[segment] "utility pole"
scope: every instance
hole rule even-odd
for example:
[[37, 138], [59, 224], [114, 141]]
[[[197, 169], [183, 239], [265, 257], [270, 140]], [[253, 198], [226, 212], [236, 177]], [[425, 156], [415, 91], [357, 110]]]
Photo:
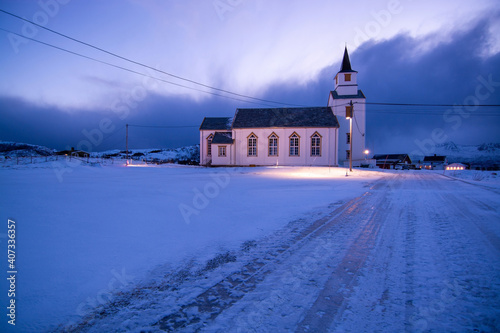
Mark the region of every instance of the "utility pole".
[[126, 124], [126, 157], [127, 161], [129, 157], [128, 150], [128, 126], [130, 125]]
[[349, 108], [350, 110], [349, 114], [350, 124], [350, 151], [349, 158], [350, 156], [349, 162], [350, 172], [354, 171], [352, 169], [352, 168], [353, 146], [353, 103], [351, 99]]

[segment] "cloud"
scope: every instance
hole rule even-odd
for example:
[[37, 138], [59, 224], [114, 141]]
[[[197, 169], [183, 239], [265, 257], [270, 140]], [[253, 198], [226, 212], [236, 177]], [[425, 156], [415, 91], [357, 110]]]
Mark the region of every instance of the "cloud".
[[[485, 85], [484, 81], [500, 82], [500, 53], [484, 59], [484, 50], [489, 47], [488, 39], [490, 20], [486, 19], [479, 22], [469, 30], [455, 34], [449, 42], [442, 43], [416, 58], [412, 55], [425, 40], [402, 35], [381, 43], [364, 45], [353, 55], [352, 60], [359, 72], [359, 83], [370, 101], [403, 103], [462, 104], [500, 104], [500, 85], [488, 88], [477, 88]], [[367, 123], [371, 130], [368, 135], [374, 142], [382, 141], [375, 145], [399, 148], [396, 142], [404, 142], [408, 150], [414, 148], [416, 140], [431, 139], [433, 130], [442, 129], [447, 138], [463, 143], [477, 144], [486, 141], [500, 141], [498, 130], [500, 123], [500, 117], [487, 117], [483, 114], [494, 110], [474, 107], [465, 108], [462, 115], [458, 110], [447, 108], [398, 107], [394, 108], [369, 106]], [[434, 116], [405, 115], [404, 112], [434, 112]], [[397, 111], [402, 115], [383, 114], [379, 112], [391, 109]]]
[[[408, 34], [401, 34], [385, 41], [364, 43], [356, 51], [351, 53], [351, 61], [353, 68], [359, 72], [358, 79], [359, 86], [367, 97], [367, 102], [411, 103], [422, 104], [500, 104], [500, 53], [484, 52], [494, 46], [491, 42], [491, 26], [499, 15], [489, 15], [466, 29], [454, 33], [443, 41], [439, 35], [434, 34], [418, 38], [412, 37]], [[436, 143], [444, 138], [464, 144], [478, 144], [484, 142], [499, 142], [500, 117], [490, 115], [495, 114], [499, 115], [498, 108], [477, 108], [473, 106], [467, 108], [457, 109], [446, 107], [395, 107], [367, 105], [367, 144], [371, 149], [381, 153], [398, 152], [410, 152], [419, 148], [418, 143], [431, 140]], [[339, 62], [323, 69], [317, 80], [305, 86], [273, 86], [266, 95], [267, 98], [284, 99], [300, 104], [306, 102], [322, 105], [326, 105], [327, 92], [333, 89], [333, 78], [339, 69]], [[497, 85], [487, 89], [484, 83], [492, 80]], [[443, 131], [438, 140], [432, 134], [434, 130]], [[435, 45], [422, 52], [422, 45]], [[480, 96], [476, 95], [479, 90]]]
[[[477, 101], [483, 104], [500, 104], [500, 53], [483, 51], [491, 48], [492, 16], [488, 16], [465, 29], [451, 35], [445, 40], [433, 41], [437, 36], [413, 37], [408, 34], [401, 34], [380, 42], [366, 42], [350, 54], [353, 68], [358, 71], [358, 83], [370, 102], [454, 104], [466, 104]], [[25, 100], [5, 97], [0, 97], [0, 139], [42, 144], [59, 149], [77, 145], [88, 138], [83, 134], [99, 127], [99, 123], [105, 118], [110, 119], [116, 130], [105, 134], [101, 144], [92, 148], [96, 150], [125, 147], [124, 130], [125, 124], [164, 126], [192, 126], [196, 127], [163, 129], [130, 127], [130, 146], [134, 148], [157, 147], [175, 147], [199, 143], [198, 127], [205, 116], [233, 116], [237, 107], [253, 107], [257, 105], [211, 96], [196, 101], [188, 96], [163, 96], [153, 87], [137, 101], [128, 106], [125, 113], [114, 112], [111, 108], [89, 112], [73, 110], [70, 114], [63, 109], [45, 105], [36, 105]], [[445, 137], [458, 143], [499, 142], [500, 117], [490, 117], [485, 114], [499, 111], [495, 109], [471, 108], [462, 110], [463, 114], [451, 108], [393, 107], [368, 105], [367, 128], [367, 143], [370, 149], [378, 153], [409, 152], [419, 148], [418, 142], [436, 141], [432, 133], [437, 129], [443, 131], [439, 138]], [[334, 89], [334, 76], [338, 72], [342, 55], [339, 51], [335, 62], [323, 68], [316, 77], [304, 82], [293, 81], [279, 82], [263, 87], [261, 98], [308, 106], [326, 106], [329, 91]], [[115, 80], [104, 81], [88, 75], [87, 80], [94, 80], [95, 84], [112, 86]], [[435, 45], [422, 51], [422, 45]], [[483, 84], [489, 81], [490, 85], [489, 90]], [[124, 91], [131, 93], [125, 86]]]

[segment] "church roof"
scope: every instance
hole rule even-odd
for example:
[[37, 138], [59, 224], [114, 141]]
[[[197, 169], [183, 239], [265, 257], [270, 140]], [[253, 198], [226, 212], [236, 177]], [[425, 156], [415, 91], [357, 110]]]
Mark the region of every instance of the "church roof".
[[343, 60], [341, 66], [340, 72], [357, 72], [353, 70], [352, 70], [350, 61], [347, 49], [347, 47], [345, 47], [344, 55]]
[[330, 93], [333, 99], [354, 99], [359, 98], [366, 99], [365, 95], [364, 94], [361, 90], [358, 90], [358, 93], [355, 95], [339, 95], [337, 91], [331, 91]]
[[231, 128], [231, 119], [233, 118], [225, 117], [205, 117], [200, 127], [200, 130], [230, 130]]
[[214, 144], [232, 144], [233, 142], [232, 136], [232, 132], [215, 132], [212, 142]]
[[233, 123], [231, 128], [265, 128], [288, 127], [331, 127], [338, 128], [339, 126], [337, 119], [330, 107], [303, 107], [299, 108], [261, 108], [237, 109]]

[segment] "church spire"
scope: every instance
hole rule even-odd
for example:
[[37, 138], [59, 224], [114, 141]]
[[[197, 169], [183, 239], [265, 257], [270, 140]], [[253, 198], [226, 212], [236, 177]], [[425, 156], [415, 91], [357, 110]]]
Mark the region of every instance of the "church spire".
[[347, 48], [347, 45], [345, 48], [343, 59], [340, 70], [335, 77], [335, 90], [338, 94], [343, 96], [350, 95], [355, 95], [358, 93], [357, 78], [357, 71], [352, 69]]
[[347, 45], [345, 48], [344, 55], [342, 63], [340, 72], [353, 72], [350, 61], [347, 49]]

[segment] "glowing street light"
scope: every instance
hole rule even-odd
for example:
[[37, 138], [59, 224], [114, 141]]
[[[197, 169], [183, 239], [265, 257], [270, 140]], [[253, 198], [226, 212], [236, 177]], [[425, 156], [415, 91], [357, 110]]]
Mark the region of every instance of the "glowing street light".
[[346, 109], [346, 119], [349, 119], [350, 123], [349, 142], [350, 146], [349, 153], [349, 169], [351, 173], [352, 171], [352, 158], [353, 152], [352, 148], [353, 144], [352, 145], [353, 137], [353, 124], [352, 120], [353, 116], [353, 104], [352, 100], [351, 100], [348, 107]]
[[369, 153], [369, 151], [367, 148], [364, 152], [365, 156], [365, 160], [367, 160], [367, 157]]

